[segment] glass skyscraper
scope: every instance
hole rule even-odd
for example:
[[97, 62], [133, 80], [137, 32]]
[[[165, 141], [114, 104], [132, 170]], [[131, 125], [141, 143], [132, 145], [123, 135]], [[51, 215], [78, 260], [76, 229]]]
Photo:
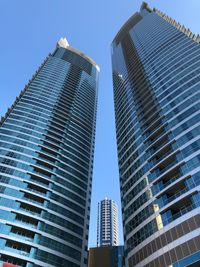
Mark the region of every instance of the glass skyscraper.
[[105, 198], [105, 199], [99, 202], [98, 204], [98, 208], [97, 229], [97, 247], [102, 246], [117, 246], [119, 245], [118, 220], [118, 209], [116, 204], [114, 200], [111, 200], [107, 198]]
[[54, 52], [48, 56], [22, 91], [0, 122], [0, 265], [5, 262], [14, 264], [18, 266], [35, 267], [78, 267], [87, 266], [87, 247], [92, 179], [92, 172], [96, 116], [97, 86], [99, 69], [95, 62], [81, 52], [69, 46], [66, 39], [61, 38]]
[[189, 30], [158, 10], [149, 8], [147, 4], [143, 3], [139, 12], [135, 13], [122, 27], [112, 42], [112, 55], [113, 77], [116, 125], [120, 178], [125, 246], [126, 266], [143, 267], [167, 267], [200, 266], [200, 152], [200, 42], [200, 37], [195, 35]]

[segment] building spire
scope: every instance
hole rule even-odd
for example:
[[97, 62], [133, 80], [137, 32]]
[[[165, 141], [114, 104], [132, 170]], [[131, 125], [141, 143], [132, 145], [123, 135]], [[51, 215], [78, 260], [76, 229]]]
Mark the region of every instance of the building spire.
[[69, 47], [69, 44], [66, 38], [65, 37], [63, 38], [61, 37], [57, 43], [57, 46], [65, 48]]

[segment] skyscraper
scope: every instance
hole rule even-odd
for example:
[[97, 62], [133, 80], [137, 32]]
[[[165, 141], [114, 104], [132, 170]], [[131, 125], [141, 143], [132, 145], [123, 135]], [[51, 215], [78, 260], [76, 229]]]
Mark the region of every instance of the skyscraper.
[[98, 209], [97, 230], [97, 247], [102, 246], [118, 246], [119, 242], [118, 231], [118, 209], [116, 203], [112, 200], [106, 198], [99, 203], [98, 204]]
[[88, 267], [124, 267], [124, 246], [119, 246], [118, 225], [118, 211], [117, 204], [112, 200], [106, 198], [99, 202], [98, 205], [97, 231], [97, 248], [89, 248], [89, 258]]
[[35, 74], [16, 99], [12, 106], [1, 120], [0, 125], [0, 238], [0, 263], [7, 262], [26, 267], [36, 266], [51, 267], [55, 266], [72, 267], [78, 267], [87, 266], [87, 246], [89, 222], [94, 142], [96, 118], [97, 84], [99, 68], [94, 61], [79, 51], [69, 46], [66, 39], [61, 38], [54, 52], [48, 56]]
[[143, 267], [163, 267], [168, 266], [179, 267], [192, 265], [193, 266], [200, 266], [200, 145], [200, 102], [200, 37], [195, 35], [189, 30], [158, 10], [150, 8], [147, 4], [143, 3], [139, 12], [135, 13], [123, 26], [114, 39], [112, 45], [112, 56], [114, 95], [120, 179], [125, 246], [126, 266]]

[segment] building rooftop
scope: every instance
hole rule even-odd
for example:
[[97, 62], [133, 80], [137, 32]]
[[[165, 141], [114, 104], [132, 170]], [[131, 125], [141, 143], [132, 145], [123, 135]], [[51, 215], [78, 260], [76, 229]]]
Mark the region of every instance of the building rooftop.
[[87, 60], [93, 65], [94, 65], [98, 72], [100, 71], [100, 67], [99, 66], [95, 61], [85, 54], [79, 50], [74, 48], [70, 46], [66, 38], [64, 37], [65, 38], [60, 38], [57, 43], [57, 46], [60, 47], [67, 49], [79, 55]]

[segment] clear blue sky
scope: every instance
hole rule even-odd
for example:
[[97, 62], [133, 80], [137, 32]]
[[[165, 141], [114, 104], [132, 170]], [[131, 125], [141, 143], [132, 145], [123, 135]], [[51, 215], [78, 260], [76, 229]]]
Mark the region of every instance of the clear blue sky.
[[[96, 226], [97, 202], [106, 196], [115, 200], [120, 208], [120, 201], [115, 134], [113, 95], [112, 89], [110, 44], [114, 36], [122, 25], [132, 14], [138, 10], [142, 2], [139, 0], [103, 0], [99, 1], [93, 0], [6, 0], [0, 0], [0, 8], [1, 12], [0, 21], [1, 36], [0, 49], [1, 53], [0, 90], [0, 116], [4, 114], [6, 110], [12, 103], [20, 91], [32, 76], [45, 57], [54, 49], [57, 41], [61, 37], [67, 37], [70, 45], [81, 50], [90, 56], [100, 65], [101, 69], [99, 84], [99, 94], [94, 168], [90, 233], [89, 246], [96, 246]], [[188, 27], [195, 33], [200, 33], [200, 22], [199, 18], [200, 0], [176, 0], [172, 1], [166, 0], [149, 0], [148, 2], [151, 7], [156, 7], [181, 23]], [[122, 237], [122, 229], [120, 223], [120, 231]]]

